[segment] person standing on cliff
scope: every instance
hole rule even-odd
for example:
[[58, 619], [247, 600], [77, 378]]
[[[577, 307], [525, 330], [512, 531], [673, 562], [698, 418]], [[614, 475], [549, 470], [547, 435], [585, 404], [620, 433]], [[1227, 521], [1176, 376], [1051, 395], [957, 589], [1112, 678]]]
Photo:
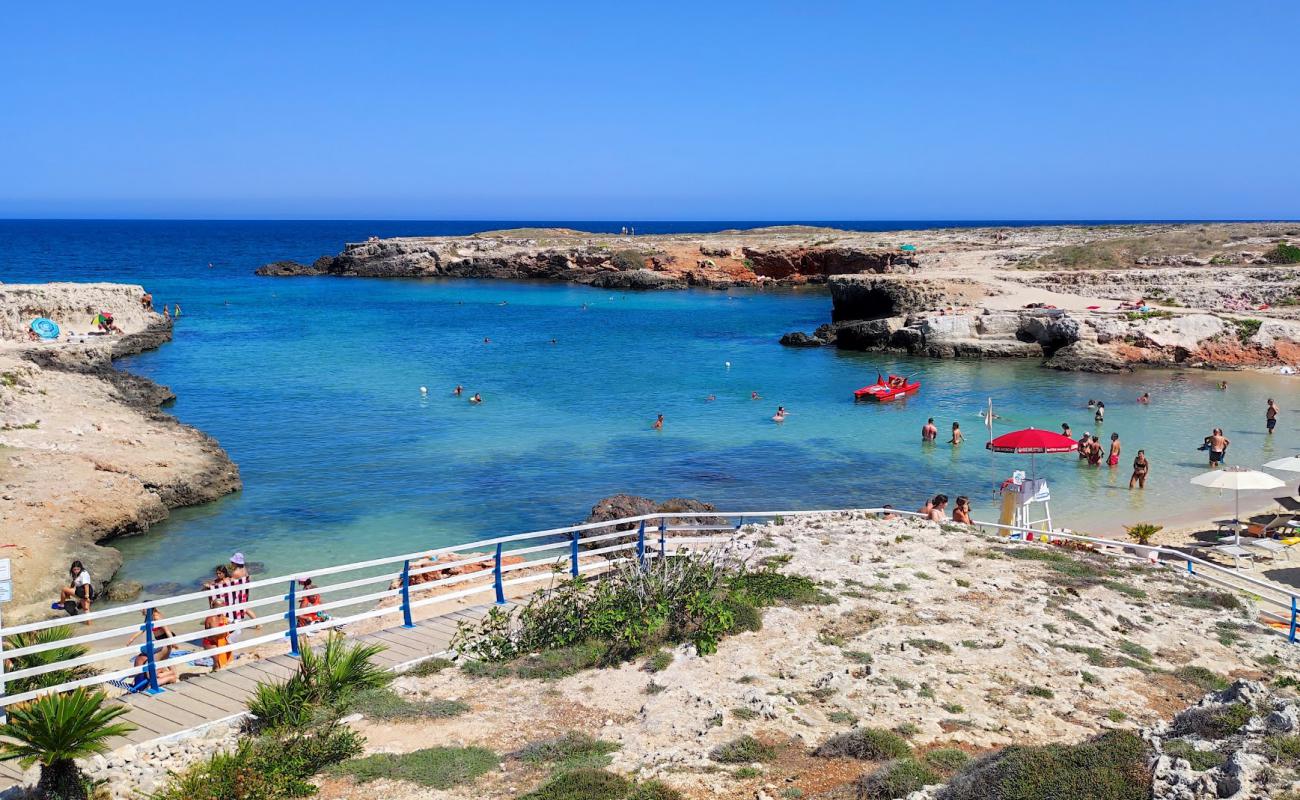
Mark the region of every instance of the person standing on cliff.
[[927, 422], [923, 427], [922, 432], [922, 439], [926, 442], [934, 442], [937, 438], [937, 427], [935, 424], [934, 418], [929, 418]]
[[1269, 398], [1267, 402], [1266, 417], [1266, 427], [1268, 435], [1273, 435], [1277, 423], [1278, 409], [1273, 398]]

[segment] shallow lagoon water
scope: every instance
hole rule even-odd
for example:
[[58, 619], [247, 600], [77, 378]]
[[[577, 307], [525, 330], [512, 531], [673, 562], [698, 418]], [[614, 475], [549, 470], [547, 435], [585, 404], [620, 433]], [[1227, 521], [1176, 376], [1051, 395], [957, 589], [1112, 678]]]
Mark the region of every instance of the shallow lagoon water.
[[[216, 437], [241, 467], [246, 490], [212, 504], [178, 511], [146, 536], [117, 543], [128, 558], [121, 577], [149, 582], [193, 580], [236, 549], [280, 572], [581, 521], [595, 500], [615, 492], [700, 498], [730, 509], [830, 508], [888, 503], [912, 508], [937, 491], [971, 496], [978, 517], [994, 518], [993, 489], [1028, 458], [989, 454], [979, 412], [990, 397], [1001, 416], [994, 433], [1030, 426], [1120, 433], [1126, 449], [1119, 469], [1083, 467], [1073, 455], [1039, 457], [1037, 470], [1053, 484], [1056, 519], [1077, 530], [1110, 533], [1131, 522], [1184, 520], [1229, 510], [1232, 498], [1187, 484], [1205, 465], [1196, 445], [1215, 424], [1227, 428], [1230, 462], [1254, 465], [1296, 451], [1300, 438], [1294, 383], [1284, 377], [1166, 371], [1110, 376], [1057, 373], [1023, 362], [936, 361], [780, 347], [783, 331], [812, 328], [829, 318], [829, 298], [819, 291], [614, 293], [577, 286], [496, 282], [253, 277], [251, 268], [279, 257], [309, 259], [367, 231], [316, 226], [188, 231], [150, 237], [145, 222], [95, 235], [12, 228], [0, 227], [0, 276], [5, 280], [126, 280], [145, 283], [159, 302], [182, 303], [174, 342], [119, 364], [171, 387], [179, 395], [170, 412]], [[920, 395], [895, 404], [854, 404], [851, 393], [881, 371], [916, 375], [924, 383]], [[1145, 492], [1127, 490], [1130, 462], [1138, 447], [1146, 448], [1153, 469]], [[1265, 437], [1262, 414], [1267, 396], [1278, 398], [1284, 411], [1277, 435]], [[941, 428], [941, 443], [922, 446], [918, 430], [931, 415]], [[1106, 423], [1098, 428], [1085, 404], [1090, 397], [1107, 402]], [[450, 396], [457, 382], [486, 399], [480, 407]], [[968, 437], [959, 449], [942, 443], [955, 419]], [[779, 403], [791, 412], [783, 425], [770, 420]], [[650, 430], [657, 412], [667, 419], [663, 432]], [[1133, 402], [1142, 391], [1152, 392], [1150, 407]]]

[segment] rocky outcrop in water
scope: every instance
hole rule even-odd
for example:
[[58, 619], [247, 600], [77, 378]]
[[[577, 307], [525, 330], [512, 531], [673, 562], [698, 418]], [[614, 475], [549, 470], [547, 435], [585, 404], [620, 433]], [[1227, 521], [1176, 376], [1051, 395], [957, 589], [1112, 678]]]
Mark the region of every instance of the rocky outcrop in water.
[[565, 281], [613, 289], [678, 289], [690, 286], [724, 287], [772, 282], [796, 284], [825, 281], [829, 276], [862, 272], [879, 273], [916, 268], [915, 258], [895, 250], [849, 246], [790, 245], [778, 234], [755, 243], [756, 236], [712, 237], [705, 242], [689, 237], [633, 237], [592, 234], [563, 230], [529, 230], [526, 235], [508, 231], [464, 237], [427, 237], [374, 240], [347, 245], [337, 256], [323, 256], [310, 265], [280, 260], [256, 270], [258, 275], [287, 277], [309, 275], [380, 277], [433, 277]]

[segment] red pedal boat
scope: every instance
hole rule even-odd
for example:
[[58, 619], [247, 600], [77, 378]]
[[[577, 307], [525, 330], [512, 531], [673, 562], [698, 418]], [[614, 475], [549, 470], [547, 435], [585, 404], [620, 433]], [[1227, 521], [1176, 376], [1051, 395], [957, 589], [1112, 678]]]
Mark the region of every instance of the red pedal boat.
[[877, 382], [854, 391], [855, 400], [871, 400], [883, 402], [901, 398], [918, 392], [921, 386], [920, 381], [910, 381], [904, 377], [893, 375], [883, 378], [878, 375]]

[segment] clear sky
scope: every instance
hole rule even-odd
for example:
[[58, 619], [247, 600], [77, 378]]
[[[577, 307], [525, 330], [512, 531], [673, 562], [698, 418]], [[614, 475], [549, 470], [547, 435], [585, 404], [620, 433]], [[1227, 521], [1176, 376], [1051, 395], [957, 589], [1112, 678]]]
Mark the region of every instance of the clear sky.
[[1291, 0], [1128, 2], [535, 2], [15, 2], [5, 4], [0, 67], [0, 216], [224, 218], [579, 219], [839, 219], [1300, 218], [1300, 3]]

